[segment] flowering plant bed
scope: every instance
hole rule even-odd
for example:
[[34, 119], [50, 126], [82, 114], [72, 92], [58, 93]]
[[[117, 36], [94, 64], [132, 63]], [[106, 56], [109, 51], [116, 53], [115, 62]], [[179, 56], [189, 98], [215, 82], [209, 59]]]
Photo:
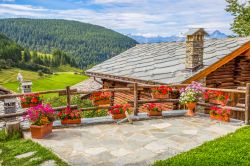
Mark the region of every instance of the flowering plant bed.
[[201, 83], [195, 82], [193, 80], [192, 84], [188, 85], [185, 89], [181, 89], [180, 92], [181, 92], [179, 100], [181, 104], [186, 105], [188, 107], [188, 111], [186, 115], [191, 116], [195, 115], [194, 114], [193, 110], [195, 109], [196, 105], [196, 104], [199, 100], [204, 92], [205, 92], [204, 88], [203, 88]]
[[222, 105], [226, 105], [229, 99], [229, 95], [228, 95], [221, 91], [209, 90], [205, 92], [204, 95], [204, 97], [207, 101], [208, 99], [210, 103], [212, 103]]
[[66, 109], [58, 113], [58, 116], [60, 120], [61, 118], [61, 123], [64, 124], [80, 124], [81, 122], [81, 112], [78, 110], [74, 110]]
[[111, 114], [113, 119], [122, 119], [126, 118], [125, 112], [127, 111], [130, 112], [130, 104], [126, 104], [122, 105], [118, 104], [114, 106], [109, 109], [109, 113]]
[[90, 98], [92, 101], [94, 106], [95, 105], [105, 105], [110, 104], [110, 100], [111, 94], [110, 92], [96, 92], [92, 94]]
[[42, 104], [42, 97], [39, 96], [39, 94], [28, 94], [30, 95], [25, 95], [21, 97], [20, 96], [21, 104], [22, 108], [25, 108], [37, 106], [37, 105]]
[[159, 86], [161, 87], [153, 88], [150, 90], [152, 91], [151, 94], [152, 98], [155, 99], [164, 99], [169, 98], [171, 92], [173, 91], [171, 87], [167, 86]]
[[162, 116], [163, 105], [158, 103], [146, 103], [148, 104], [144, 104], [143, 106], [147, 111], [149, 116]]
[[27, 112], [27, 113], [24, 117], [24, 119], [28, 119], [31, 123], [30, 129], [31, 131], [32, 138], [42, 138], [46, 136], [48, 134], [52, 132], [52, 122], [53, 124], [55, 114], [53, 109], [49, 106], [51, 105], [39, 105], [28, 109]]
[[212, 106], [211, 108], [210, 106], [210, 118], [213, 119], [221, 121], [228, 122], [230, 121], [230, 110], [228, 109], [220, 108], [216, 106]]

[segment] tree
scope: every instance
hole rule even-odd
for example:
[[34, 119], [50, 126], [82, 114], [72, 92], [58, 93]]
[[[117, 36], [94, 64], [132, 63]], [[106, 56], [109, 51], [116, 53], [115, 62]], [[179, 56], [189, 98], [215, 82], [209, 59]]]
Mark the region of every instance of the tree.
[[29, 51], [30, 50], [26, 49], [25, 48], [23, 58], [24, 62], [29, 62], [31, 60], [31, 56]]
[[231, 13], [234, 17], [234, 21], [232, 25], [231, 26], [232, 31], [241, 36], [246, 36], [250, 35], [250, 2], [247, 0], [246, 1], [245, 3], [241, 3], [237, 0], [226, 0], [228, 3], [226, 10], [227, 12]]

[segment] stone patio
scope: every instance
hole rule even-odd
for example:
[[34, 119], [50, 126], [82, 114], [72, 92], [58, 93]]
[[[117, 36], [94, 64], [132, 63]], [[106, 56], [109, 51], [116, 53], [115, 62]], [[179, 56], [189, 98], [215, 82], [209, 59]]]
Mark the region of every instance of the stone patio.
[[[80, 165], [88, 166], [89, 165], [111, 166], [132, 165], [149, 165], [157, 160], [166, 159], [180, 153], [191, 149], [200, 145], [205, 142], [219, 137], [228, 133], [233, 132], [241, 126], [230, 123], [221, 123], [202, 116], [190, 117], [180, 117], [139, 121], [135, 121], [133, 125], [126, 123], [118, 125], [116, 124], [108, 124], [88, 126], [72, 128], [59, 129], [55, 129], [51, 135], [44, 139], [39, 140], [35, 139], [33, 140], [50, 149], [71, 165], [75, 166]], [[25, 137], [30, 139], [30, 133], [26, 132]]]

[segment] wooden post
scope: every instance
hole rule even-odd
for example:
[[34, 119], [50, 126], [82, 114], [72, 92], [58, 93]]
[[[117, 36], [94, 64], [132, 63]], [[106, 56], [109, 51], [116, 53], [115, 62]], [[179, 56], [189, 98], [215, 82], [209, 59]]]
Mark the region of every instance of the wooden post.
[[67, 109], [72, 109], [70, 108], [71, 102], [70, 90], [70, 86], [67, 86], [66, 88], [67, 102]]
[[[111, 91], [110, 105], [110, 106], [114, 106], [115, 98], [115, 91]], [[114, 89], [115, 88], [115, 84], [113, 81], [111, 88]]]
[[138, 89], [137, 85], [138, 87], [137, 83], [134, 83], [134, 115], [138, 115], [138, 92], [137, 87]]
[[246, 91], [245, 104], [245, 110], [246, 108], [245, 115], [245, 124], [249, 124], [250, 114], [250, 83], [247, 83]]

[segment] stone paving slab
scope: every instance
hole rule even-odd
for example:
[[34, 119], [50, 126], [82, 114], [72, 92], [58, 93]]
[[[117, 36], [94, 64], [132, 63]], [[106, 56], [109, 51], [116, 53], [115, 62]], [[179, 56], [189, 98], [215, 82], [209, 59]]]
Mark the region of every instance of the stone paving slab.
[[[119, 166], [128, 165], [151, 165], [155, 160], [165, 159], [198, 146], [205, 142], [219, 137], [226, 134], [234, 131], [241, 126], [232, 125], [231, 123], [223, 123], [211, 120], [209, 118], [201, 116], [197, 116], [195, 117], [181, 117], [158, 119], [139, 121], [135, 121], [133, 125], [125, 123], [119, 125], [115, 124], [109, 124], [59, 129], [54, 129], [52, 134], [44, 139], [33, 139], [33, 140], [50, 149], [71, 165], [75, 166], [82, 165], [86, 166], [99, 165]], [[30, 132], [25, 132], [25, 138], [30, 138]]]

